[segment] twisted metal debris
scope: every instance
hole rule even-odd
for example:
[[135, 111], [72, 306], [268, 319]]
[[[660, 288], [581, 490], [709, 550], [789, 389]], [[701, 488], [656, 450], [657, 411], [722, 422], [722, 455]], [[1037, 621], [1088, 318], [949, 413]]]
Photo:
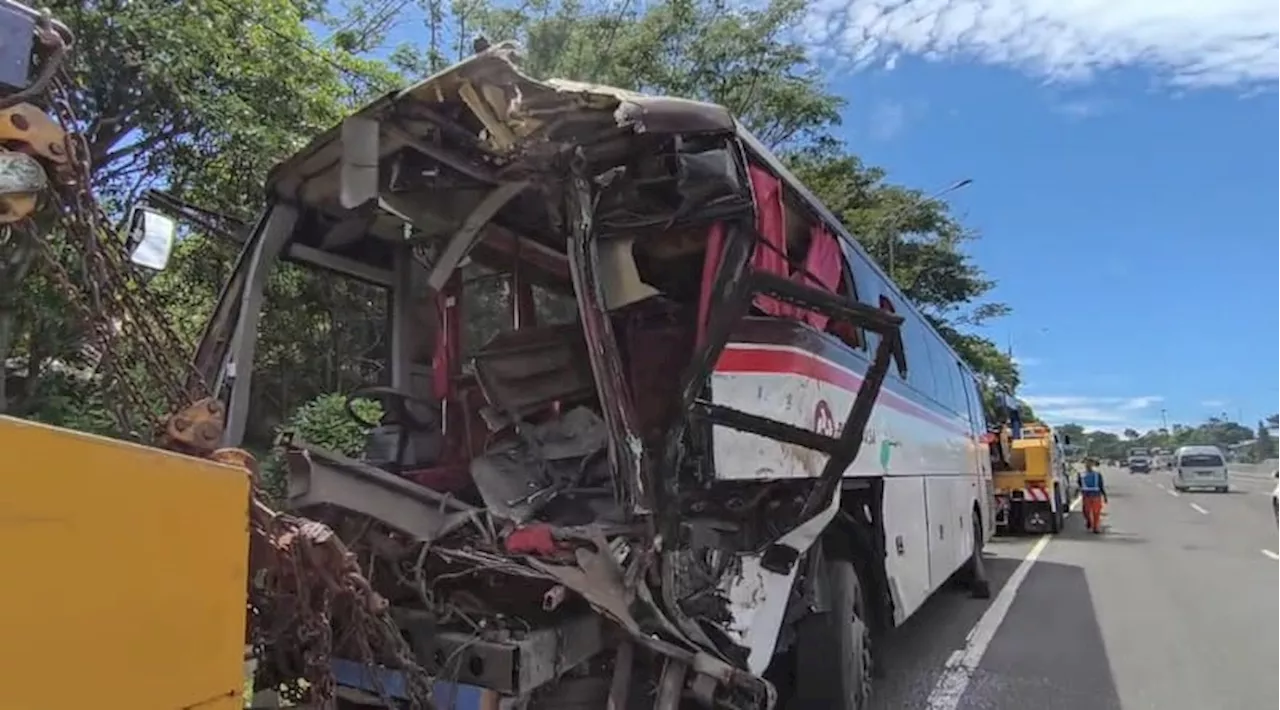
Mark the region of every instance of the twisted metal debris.
[[[251, 502], [251, 541], [247, 639], [259, 664], [255, 686], [281, 688], [286, 699], [328, 709], [336, 702], [331, 660], [338, 646], [365, 664], [399, 670], [406, 675], [407, 706], [419, 710], [430, 709], [430, 678], [417, 663], [390, 616], [387, 601], [372, 589], [353, 555], [328, 526], [273, 510], [261, 495], [254, 458], [240, 450], [211, 450], [221, 433], [222, 408], [191, 364], [184, 344], [126, 257], [126, 242], [103, 211], [94, 195], [89, 151], [75, 108], [74, 81], [64, 65], [72, 41], [68, 32], [57, 30], [46, 12], [36, 24], [43, 63], [35, 81], [21, 92], [0, 98], [0, 111], [24, 104], [41, 106], [51, 112], [65, 135], [63, 146], [53, 146], [54, 162], [31, 145], [12, 144], [2, 147], [43, 158], [46, 171], [54, 174], [48, 210], [3, 228], [21, 230], [23, 238], [35, 238], [37, 229], [58, 237], [39, 241], [43, 264], [89, 335], [84, 351], [119, 430], [134, 438], [245, 467], [254, 474], [255, 486]], [[200, 428], [198, 440], [180, 435]]]

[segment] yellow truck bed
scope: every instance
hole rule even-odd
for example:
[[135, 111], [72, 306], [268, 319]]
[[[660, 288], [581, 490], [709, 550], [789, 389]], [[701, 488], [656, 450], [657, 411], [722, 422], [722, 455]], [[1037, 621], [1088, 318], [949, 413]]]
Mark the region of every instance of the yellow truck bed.
[[5, 570], [0, 592], [0, 703], [2, 710], [55, 710], [63, 708], [228, 710], [242, 708], [248, 531], [249, 477], [244, 470], [176, 454], [0, 416], [0, 546]]
[[1038, 437], [1012, 440], [1010, 463], [1013, 470], [996, 472], [993, 476], [996, 489], [1022, 489], [1029, 483], [1038, 483], [1051, 486], [1053, 481], [1050, 443]]

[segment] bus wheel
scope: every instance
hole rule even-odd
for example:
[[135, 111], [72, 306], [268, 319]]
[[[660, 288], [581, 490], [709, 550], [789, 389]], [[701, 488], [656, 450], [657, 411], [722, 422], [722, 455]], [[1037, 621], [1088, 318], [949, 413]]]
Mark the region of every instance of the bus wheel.
[[795, 648], [795, 690], [794, 703], [788, 707], [797, 710], [864, 710], [868, 709], [872, 683], [873, 661], [870, 630], [865, 591], [854, 564], [846, 560], [827, 557], [822, 562], [821, 582], [829, 602], [829, 611], [809, 615], [798, 624]]
[[973, 538], [973, 553], [968, 565], [968, 579], [971, 596], [976, 599], [987, 599], [991, 597], [990, 581], [986, 569], [983, 555], [984, 537], [980, 514], [975, 510], [971, 517], [972, 522], [971, 526]]

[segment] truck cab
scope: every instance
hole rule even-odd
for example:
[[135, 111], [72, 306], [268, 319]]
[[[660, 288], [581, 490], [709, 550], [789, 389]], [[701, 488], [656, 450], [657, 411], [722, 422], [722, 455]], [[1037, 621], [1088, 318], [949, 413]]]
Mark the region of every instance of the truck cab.
[[1140, 473], [1147, 474], [1151, 472], [1152, 466], [1152, 457], [1149, 449], [1139, 447], [1137, 448], [1131, 448], [1128, 453], [1127, 464], [1130, 473]]
[[1045, 423], [1033, 421], [1023, 423], [1015, 398], [1003, 394], [998, 400], [1002, 407], [1003, 422], [995, 427], [989, 438], [992, 454], [997, 531], [1007, 533], [1057, 533], [1062, 529], [1069, 507], [1073, 486], [1064, 446], [1070, 444], [1069, 437], [1061, 436]]

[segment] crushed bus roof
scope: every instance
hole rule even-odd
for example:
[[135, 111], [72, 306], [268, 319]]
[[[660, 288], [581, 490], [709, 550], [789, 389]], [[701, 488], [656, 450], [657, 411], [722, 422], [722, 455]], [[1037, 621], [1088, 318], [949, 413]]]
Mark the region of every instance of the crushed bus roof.
[[[478, 179], [497, 184], [502, 168], [532, 154], [535, 143], [590, 142], [609, 129], [641, 134], [732, 132], [737, 127], [727, 108], [716, 104], [666, 96], [651, 96], [609, 86], [557, 79], [537, 80], [518, 69], [520, 50], [515, 42], [501, 42], [403, 90], [391, 92], [363, 107], [351, 116], [379, 120], [396, 119], [383, 136], [382, 153], [386, 155], [406, 146], [427, 150], [435, 158]], [[301, 150], [273, 168], [267, 181], [270, 194], [295, 200], [306, 183], [337, 167], [341, 152], [341, 128], [339, 124], [317, 137]], [[464, 150], [450, 156], [453, 148], [420, 143], [424, 135], [441, 130], [464, 146]], [[437, 114], [443, 108], [465, 106], [473, 116]], [[476, 133], [461, 133], [458, 124], [475, 123]]]

